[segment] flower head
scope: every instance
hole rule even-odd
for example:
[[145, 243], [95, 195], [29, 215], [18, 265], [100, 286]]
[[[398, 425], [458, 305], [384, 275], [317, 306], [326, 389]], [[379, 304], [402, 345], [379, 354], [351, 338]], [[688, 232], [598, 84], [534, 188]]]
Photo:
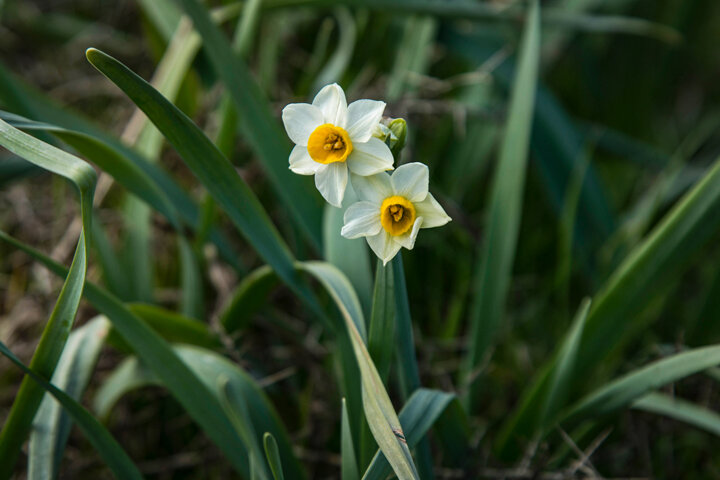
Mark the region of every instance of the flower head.
[[315, 175], [316, 186], [324, 198], [332, 205], [340, 207], [344, 196], [348, 180], [348, 170], [358, 176], [368, 176], [393, 169], [393, 156], [388, 146], [377, 138], [373, 137], [373, 132], [381, 119], [385, 106], [385, 102], [370, 100], [357, 100], [348, 106], [343, 89], [334, 83], [323, 88], [315, 97], [312, 104], [300, 103], [289, 104], [283, 109], [282, 118], [288, 136], [296, 144], [289, 157], [290, 168], [293, 172], [303, 175]]
[[377, 256], [386, 264], [397, 254], [401, 247], [412, 249], [420, 229], [437, 227], [448, 223], [451, 219], [428, 190], [429, 178], [429, 171], [426, 165], [419, 163], [411, 163], [398, 167], [391, 176], [384, 173], [366, 177], [353, 176], [353, 186], [360, 200], [349, 207], [344, 216], [344, 225], [341, 232], [346, 238], [366, 237], [368, 244]]

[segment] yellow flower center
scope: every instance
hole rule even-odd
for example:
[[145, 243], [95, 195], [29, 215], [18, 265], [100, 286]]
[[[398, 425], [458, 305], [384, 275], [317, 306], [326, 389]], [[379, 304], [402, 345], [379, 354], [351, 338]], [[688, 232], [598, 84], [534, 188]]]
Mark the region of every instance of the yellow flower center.
[[345, 162], [353, 149], [352, 143], [346, 130], [331, 124], [324, 124], [317, 127], [310, 135], [307, 148], [309, 154], [313, 160], [319, 163], [326, 164], [337, 162]]
[[381, 224], [385, 231], [394, 236], [402, 235], [412, 228], [416, 215], [416, 211], [414, 205], [404, 197], [396, 195], [386, 198], [381, 205]]

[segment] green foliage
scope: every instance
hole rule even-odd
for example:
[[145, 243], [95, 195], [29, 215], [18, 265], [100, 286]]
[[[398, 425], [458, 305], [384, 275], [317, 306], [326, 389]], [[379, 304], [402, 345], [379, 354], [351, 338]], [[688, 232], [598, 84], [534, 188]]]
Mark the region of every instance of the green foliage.
[[[720, 5], [664, 0], [657, 2], [533, 1], [497, 5], [481, 1], [399, 0], [251, 0], [247, 1], [131, 0], [100, 8], [84, 1], [40, 9], [19, 0], [3, 1], [0, 39], [6, 47], [0, 70], [0, 353], [18, 368], [0, 370], [0, 478], [79, 478], [155, 476], [260, 479], [342, 478], [348, 480], [581, 475], [705, 478], [720, 470], [719, 326], [720, 149], [715, 31]], [[454, 221], [441, 229], [422, 230], [412, 251], [401, 251], [388, 266], [376, 261], [364, 238], [346, 239], [340, 233], [348, 207], [358, 199], [350, 186], [342, 208], [324, 206], [310, 179], [288, 170], [289, 143], [279, 115], [286, 104], [306, 100], [332, 81], [343, 86], [349, 103], [362, 97], [387, 101], [383, 122], [396, 135], [387, 140], [397, 164], [420, 161], [430, 167], [430, 190]], [[26, 467], [17, 462], [29, 437]], [[29, 258], [51, 271], [30, 268]]]

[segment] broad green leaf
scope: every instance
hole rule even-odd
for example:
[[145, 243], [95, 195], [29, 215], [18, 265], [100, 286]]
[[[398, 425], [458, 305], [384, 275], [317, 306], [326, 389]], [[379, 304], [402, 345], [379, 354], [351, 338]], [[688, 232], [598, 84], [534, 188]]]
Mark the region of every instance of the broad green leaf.
[[403, 436], [402, 428], [380, 377], [370, 357], [365, 344], [365, 323], [357, 297], [348, 280], [336, 267], [324, 262], [301, 262], [297, 263], [299, 269], [312, 275], [323, 285], [335, 302], [343, 317], [352, 345], [361, 376], [363, 405], [368, 424], [381, 450], [386, 456], [393, 469], [400, 480], [419, 479], [413, 460]]
[[[93, 373], [98, 356], [109, 330], [109, 325], [105, 317], [97, 317], [83, 326], [76, 329], [71, 333], [50, 382], [76, 401], [79, 401]], [[45, 396], [34, 420], [28, 448], [28, 479], [33, 480], [56, 478], [72, 424], [69, 414], [62, 409], [61, 404], [49, 396]]]
[[[202, 384], [209, 379], [201, 375], [197, 376], [161, 337], [119, 300], [106, 291], [88, 282], [83, 293], [90, 303], [109, 319], [117, 331], [143, 361], [158, 377], [193, 419], [201, 426], [208, 436], [225, 454], [229, 461], [237, 472], [247, 477], [249, 470], [247, 463], [235, 454], [245, 447], [224, 413], [216, 396], [210, 393], [215, 384], [209, 386]], [[40, 262], [58, 276], [65, 277], [68, 273], [66, 268], [34, 249], [0, 231], [0, 239], [24, 251]]]
[[[32, 358], [30, 368], [43, 378], [51, 378], [66, 342], [76, 315], [84, 285], [87, 268], [87, 251], [91, 227], [92, 211], [92, 199], [97, 176], [94, 170], [85, 162], [61, 150], [18, 130], [0, 119], [0, 144], [14, 154], [46, 170], [66, 178], [72, 182], [79, 191], [82, 228], [70, 269]], [[26, 376], [23, 380], [0, 434], [0, 478], [9, 477], [15, 464], [20, 449], [29, 434], [33, 419], [40, 405], [45, 392], [41, 386]]]
[[279, 453], [278, 445], [272, 433], [266, 432], [263, 438], [265, 454], [269, 465], [271, 469], [274, 480], [284, 480], [284, 476], [282, 462]]
[[342, 480], [358, 480], [360, 479], [355, 451], [348, 413], [345, 398], [342, 398], [341, 428], [341, 476]]
[[143, 80], [118, 61], [98, 50], [90, 48], [86, 53], [89, 61], [128, 95], [148, 116], [175, 148], [193, 172], [205, 186], [239, 230], [283, 280], [303, 299], [316, 310], [314, 298], [307, 288], [299, 279], [293, 267], [293, 258], [259, 201], [230, 163], [217, 148], [191, 120]]
[[371, 316], [369, 327], [368, 350], [374, 362], [383, 381], [387, 380], [395, 348], [396, 323], [395, 306], [395, 291], [392, 267], [383, 266], [382, 262], [379, 258], [377, 263]]
[[316, 248], [320, 248], [320, 197], [306, 180], [289, 171], [288, 167], [289, 144], [277, 121], [271, 114], [267, 101], [244, 62], [234, 54], [228, 41], [210, 18], [205, 8], [195, 0], [177, 0], [190, 18], [203, 40], [203, 48], [214, 68], [234, 102], [239, 115], [240, 127], [246, 140], [258, 156], [273, 187], [307, 237]]
[[711, 433], [720, 437], [720, 415], [709, 409], [684, 400], [659, 393], [651, 392], [633, 402], [632, 407], [634, 409], [656, 414], [677, 420], [688, 424]]
[[260, 310], [267, 302], [268, 295], [278, 282], [277, 276], [269, 266], [266, 265], [255, 270], [245, 277], [235, 289], [224, 306], [220, 314], [220, 322], [227, 333], [232, 333], [247, 326], [253, 314]]
[[[415, 446], [421, 441], [432, 426], [441, 418], [443, 413], [454, 403], [456, 408], [461, 408], [455, 394], [421, 388], [415, 391], [404, 406], [399, 415], [400, 422], [403, 426], [407, 445], [411, 448]], [[378, 451], [369, 467], [363, 476], [363, 480], [381, 480], [386, 478], [391, 471], [385, 457], [382, 452]], [[465, 440], [468, 433], [465, 431]]]
[[[19, 368], [45, 391], [49, 392], [63, 407], [72, 418], [95, 449], [117, 478], [126, 479], [142, 479], [142, 475], [122, 448], [105, 428], [84, 408], [68, 395], [53, 385], [44, 380], [41, 375], [24, 365], [4, 344], [0, 341], [0, 352]], [[9, 478], [11, 472], [10, 470], [5, 478]]]
[[608, 415], [628, 406], [647, 393], [663, 386], [720, 364], [720, 346], [709, 346], [686, 351], [654, 362], [646, 366], [629, 373], [588, 394], [560, 416], [560, 423], [564, 426], [572, 426], [585, 419], [594, 419]]
[[529, 147], [539, 63], [540, 33], [539, 6], [534, 0], [528, 13], [524, 35], [521, 42], [518, 66], [510, 98], [509, 113], [493, 181], [485, 237], [482, 245], [478, 250], [474, 298], [470, 315], [470, 344], [462, 380], [467, 388], [465, 405], [474, 406], [478, 395], [477, 370], [492, 343], [503, 318], [507, 293], [510, 283], [521, 218], [522, 200]]

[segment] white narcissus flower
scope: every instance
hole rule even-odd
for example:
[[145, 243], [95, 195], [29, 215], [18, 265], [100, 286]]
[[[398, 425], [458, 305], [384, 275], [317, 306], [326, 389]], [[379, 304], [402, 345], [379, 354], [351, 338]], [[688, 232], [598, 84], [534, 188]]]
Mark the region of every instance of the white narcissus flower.
[[429, 171], [426, 165], [419, 163], [409, 163], [399, 167], [390, 175], [383, 173], [367, 177], [353, 176], [352, 181], [355, 192], [361, 201], [353, 204], [346, 210], [341, 234], [347, 238], [366, 237], [368, 244], [377, 256], [386, 264], [397, 254], [401, 247], [413, 249], [420, 228], [431, 228], [444, 225], [451, 220], [440, 205], [428, 191]]
[[393, 169], [393, 156], [388, 146], [372, 135], [382, 116], [385, 106], [384, 102], [364, 99], [355, 101], [348, 106], [344, 92], [336, 83], [323, 87], [315, 97], [312, 104], [300, 103], [289, 104], [283, 109], [282, 117], [285, 128], [290, 139], [296, 144], [289, 157], [290, 169], [295, 173], [303, 175], [315, 175], [315, 184], [326, 201], [337, 207], [341, 206], [348, 180], [348, 170], [358, 176], [368, 176]]

